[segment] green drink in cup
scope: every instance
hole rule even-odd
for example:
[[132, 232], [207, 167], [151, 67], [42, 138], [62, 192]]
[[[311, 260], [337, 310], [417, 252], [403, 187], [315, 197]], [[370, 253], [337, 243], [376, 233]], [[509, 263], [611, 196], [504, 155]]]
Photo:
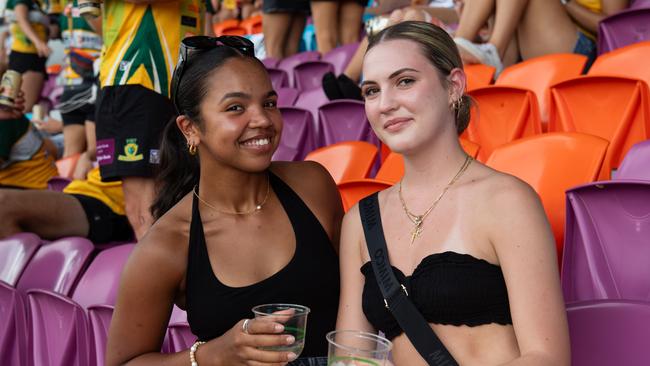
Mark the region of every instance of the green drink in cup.
[[328, 366], [385, 366], [392, 365], [389, 359], [389, 355], [392, 348], [392, 344], [389, 340], [374, 334], [352, 330], [340, 330], [329, 332], [326, 336], [329, 345], [328, 350]]
[[307, 319], [310, 309], [304, 306], [292, 304], [265, 304], [256, 306], [252, 310], [257, 320], [266, 320], [276, 322], [284, 325], [284, 329], [283, 334], [291, 335], [295, 338], [295, 342], [289, 345], [266, 347], [261, 348], [267, 350], [293, 352], [296, 356], [300, 355], [304, 347]]

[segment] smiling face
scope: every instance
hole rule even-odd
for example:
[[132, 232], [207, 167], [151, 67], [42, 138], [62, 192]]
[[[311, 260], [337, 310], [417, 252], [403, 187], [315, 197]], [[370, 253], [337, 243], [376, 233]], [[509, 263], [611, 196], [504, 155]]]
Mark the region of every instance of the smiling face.
[[392, 150], [399, 153], [408, 153], [434, 140], [438, 135], [452, 131], [455, 136], [454, 113], [449, 106], [458, 98], [455, 88], [450, 88], [446, 79], [423, 54], [417, 43], [409, 40], [396, 39], [382, 42], [371, 48], [364, 58], [363, 73], [365, 80], [362, 85], [362, 93], [365, 98], [366, 113], [373, 129], [379, 138]]
[[260, 64], [251, 59], [237, 57], [227, 61], [218, 69], [208, 75], [207, 92], [200, 105], [201, 124], [199, 129], [195, 129], [199, 142], [199, 150], [202, 157], [208, 157], [220, 164], [229, 166], [248, 172], [258, 172], [268, 168], [271, 158], [279, 143], [282, 129], [282, 118], [277, 105], [277, 95], [274, 91], [267, 73]]

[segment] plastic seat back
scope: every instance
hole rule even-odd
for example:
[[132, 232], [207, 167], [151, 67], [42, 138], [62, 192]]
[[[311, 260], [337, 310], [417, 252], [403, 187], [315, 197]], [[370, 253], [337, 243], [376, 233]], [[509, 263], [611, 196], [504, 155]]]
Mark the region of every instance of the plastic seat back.
[[256, 15], [242, 20], [238, 26], [245, 29], [247, 34], [255, 34], [262, 33], [262, 15]]
[[359, 46], [359, 42], [340, 46], [333, 49], [329, 51], [329, 52], [322, 56], [322, 60], [326, 61], [330, 63], [334, 66], [335, 72], [338, 75], [344, 72], [350, 61], [356, 52]]
[[376, 158], [378, 150], [376, 146], [366, 142], [360, 141], [349, 141], [335, 144], [317, 149], [313, 151], [306, 156], [305, 160], [316, 161], [325, 167], [337, 184], [345, 181], [352, 180], [362, 179], [367, 177]]
[[608, 144], [606, 140], [593, 136], [574, 133], [548, 133], [515, 141], [495, 149], [486, 164], [495, 169], [516, 176], [530, 185], [539, 195], [552, 228], [557, 245], [558, 261], [561, 257], [564, 238], [565, 208], [565, 191], [571, 187], [596, 180], [606, 152]]
[[289, 79], [289, 86], [295, 87], [295, 83], [293, 77], [293, 72], [295, 67], [304, 62], [321, 60], [320, 59], [321, 56], [319, 52], [315, 51], [305, 51], [290, 56], [283, 59], [279, 61], [277, 67], [287, 72]]
[[246, 29], [242, 28], [239, 24], [239, 20], [235, 19], [228, 19], [219, 23], [213, 24], [213, 30], [216, 36], [227, 35], [237, 35], [242, 36], [246, 34]]
[[537, 98], [543, 125], [548, 122], [548, 101], [550, 97], [550, 86], [563, 81], [577, 77], [581, 74], [587, 60], [586, 56], [577, 54], [551, 54], [526, 60], [517, 64], [508, 67], [504, 69], [495, 82], [495, 85], [508, 86], [512, 86], [520, 88], [528, 89], [534, 92]]
[[273, 160], [281, 160], [290, 161], [303, 160], [308, 153], [315, 149], [314, 124], [312, 116], [310, 112], [299, 108], [291, 107], [282, 107], [280, 109], [284, 122], [280, 144], [273, 156]]
[[650, 181], [617, 180], [615, 181], [602, 181], [574, 188], [567, 192], [567, 223], [562, 275], [562, 284], [565, 301], [576, 301], [598, 299], [628, 299], [650, 301], [650, 267], [648, 263], [650, 256]]
[[278, 107], [289, 107], [293, 106], [297, 99], [300, 93], [299, 89], [288, 87], [281, 87], [275, 90], [278, 94]]
[[26, 342], [24, 305], [21, 296], [16, 289], [0, 280], [0, 364], [5, 365], [20, 365], [27, 364]]
[[334, 66], [328, 62], [319, 60], [317, 61], [310, 61], [304, 62], [296, 66], [293, 71], [294, 75], [293, 78], [295, 87], [302, 91], [317, 88], [322, 88], [322, 81], [323, 75], [329, 72], [334, 72]]
[[383, 190], [392, 186], [393, 184], [372, 179], [359, 180], [345, 181], [337, 184], [341, 196], [344, 209], [346, 212], [362, 199], [376, 192]]
[[615, 175], [614, 179], [637, 179], [650, 181], [650, 140], [646, 140], [632, 146], [625, 156]]
[[30, 233], [19, 233], [0, 240], [0, 281], [3, 281], [12, 286], [16, 285], [27, 264], [33, 256], [41, 244], [41, 240], [37, 235]]
[[49, 179], [47, 183], [48, 187], [48, 190], [62, 192], [65, 187], [72, 181], [70, 178], [60, 177], [56, 176], [58, 177], [53, 177]]
[[603, 54], [612, 50], [638, 42], [650, 40], [650, 27], [647, 26], [650, 24], [650, 8], [632, 8], [620, 12], [605, 18], [599, 22], [598, 33], [598, 53]]
[[536, 97], [532, 91], [513, 87], [491, 86], [470, 91], [469, 95], [477, 102], [471, 112], [471, 120], [467, 129], [461, 136], [480, 145], [477, 159], [484, 162], [496, 147], [524, 137], [536, 135], [542, 132], [539, 110]]
[[466, 88], [468, 92], [479, 88], [485, 87], [491, 84], [495, 74], [496, 70], [494, 67], [488, 65], [480, 64], [471, 64], [467, 65], [465, 64], [463, 68], [466, 74], [467, 82]]
[[94, 249], [94, 245], [88, 239], [77, 237], [71, 237], [58, 240], [41, 246], [31, 260], [25, 269], [17, 285], [18, 289], [24, 291], [34, 288], [49, 290], [63, 295], [70, 296], [73, 288], [89, 261], [92, 253]]
[[88, 308], [88, 319], [90, 324], [90, 328], [92, 336], [94, 353], [94, 359], [90, 359], [94, 365], [100, 366], [105, 364], [105, 355], [106, 351], [107, 337], [112, 317], [114, 311], [114, 307], [110, 305], [93, 305]]
[[318, 111], [318, 128], [320, 140], [320, 146], [325, 146], [344, 141], [364, 141], [372, 143], [378, 147], [379, 143], [378, 139], [372, 130], [366, 117], [364, 103], [359, 101], [351, 100], [336, 100], [321, 106]]
[[267, 72], [271, 80], [273, 88], [277, 90], [278, 89], [289, 86], [289, 77], [286, 71], [278, 68], [274, 68], [268, 67]]
[[584, 76], [570, 80], [554, 85], [551, 89], [549, 131], [578, 132], [598, 136], [610, 142], [600, 179], [609, 179], [611, 170], [618, 167], [623, 157], [633, 144], [650, 138], [650, 93], [646, 84], [639, 80], [617, 77], [593, 76]]
[[650, 337], [650, 304], [642, 302], [615, 300], [590, 301], [571, 304], [567, 306], [567, 317], [569, 326], [571, 345], [571, 366], [597, 366], [628, 365], [633, 366], [650, 365], [650, 354], [647, 341]]
[[179, 322], [170, 323], [168, 327], [169, 347], [170, 353], [176, 352], [180, 352], [186, 350], [191, 347], [194, 342], [196, 341], [197, 337], [192, 333], [188, 323], [183, 321]]
[[643, 80], [650, 85], [650, 69], [647, 65], [647, 62], [650, 58], [650, 41], [645, 41], [625, 46], [601, 55], [597, 58], [589, 70], [588, 75], [618, 76], [632, 78], [637, 78]]
[[[325, 94], [322, 88], [318, 88], [310, 90], [301, 92], [293, 106], [307, 110], [311, 112], [315, 122], [318, 127], [318, 109], [323, 105], [329, 102], [329, 100]], [[321, 131], [316, 130], [317, 134]]]

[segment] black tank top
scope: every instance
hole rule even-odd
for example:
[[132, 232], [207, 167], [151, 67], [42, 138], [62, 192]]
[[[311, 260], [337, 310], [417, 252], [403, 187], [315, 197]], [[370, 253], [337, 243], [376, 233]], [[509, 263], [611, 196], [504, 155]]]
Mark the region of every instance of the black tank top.
[[188, 322], [193, 333], [199, 340], [206, 341], [220, 336], [242, 319], [254, 317], [250, 309], [257, 305], [268, 303], [290, 303], [303, 305], [309, 307], [311, 311], [308, 317], [305, 344], [301, 357], [323, 356], [327, 354], [326, 333], [335, 328], [339, 296], [339, 282], [338, 259], [327, 234], [316, 217], [296, 193], [278, 177], [269, 172], [271, 187], [277, 196], [289, 218], [295, 234], [296, 247], [294, 255], [288, 264], [278, 272], [266, 279], [252, 285], [234, 288], [221, 283], [214, 274], [209, 260], [202, 223], [196, 197], [193, 201], [189, 240], [186, 292], [186, 303]]

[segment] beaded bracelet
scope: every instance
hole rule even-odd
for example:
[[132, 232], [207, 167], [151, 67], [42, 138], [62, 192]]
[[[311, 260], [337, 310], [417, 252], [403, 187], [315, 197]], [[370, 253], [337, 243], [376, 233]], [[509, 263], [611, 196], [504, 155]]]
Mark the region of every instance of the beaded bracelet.
[[191, 366], [198, 366], [198, 364], [195, 357], [195, 354], [198, 349], [199, 346], [206, 343], [207, 342], [201, 341], [196, 341], [190, 348], [190, 358]]

